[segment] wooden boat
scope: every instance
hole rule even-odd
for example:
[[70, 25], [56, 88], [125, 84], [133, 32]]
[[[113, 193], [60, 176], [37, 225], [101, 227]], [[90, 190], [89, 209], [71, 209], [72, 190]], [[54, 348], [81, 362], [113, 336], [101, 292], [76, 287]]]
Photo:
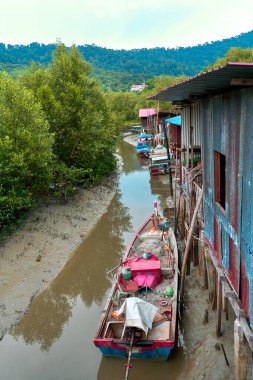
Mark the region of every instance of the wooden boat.
[[167, 156], [167, 149], [161, 145], [157, 145], [154, 149], [151, 149], [150, 153], [150, 157], [163, 156]]
[[149, 155], [151, 148], [149, 145], [142, 143], [138, 143], [136, 147], [136, 150], [138, 154], [141, 158], [148, 158], [149, 156]]
[[177, 318], [178, 265], [178, 255], [177, 246], [174, 234], [167, 221], [162, 220], [155, 205], [154, 213], [147, 219], [134, 236], [118, 268], [117, 279], [113, 285], [107, 303], [100, 319], [98, 329], [93, 340], [104, 356], [123, 357], [130, 357], [147, 359], [149, 358], [167, 360], [176, 342]]
[[169, 172], [169, 166], [167, 153], [166, 155], [162, 155], [154, 156], [149, 158], [150, 162], [149, 169], [151, 175], [165, 174]]

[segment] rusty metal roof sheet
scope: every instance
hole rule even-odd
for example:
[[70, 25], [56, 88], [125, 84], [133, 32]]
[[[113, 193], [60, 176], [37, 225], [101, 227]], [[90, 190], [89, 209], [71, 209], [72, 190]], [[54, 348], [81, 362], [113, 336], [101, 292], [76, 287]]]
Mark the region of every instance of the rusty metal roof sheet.
[[[216, 68], [193, 77], [187, 80], [165, 89], [155, 95], [148, 98], [152, 100], [171, 101], [179, 102], [196, 98], [200, 98], [205, 96], [218, 94], [222, 92], [236, 88], [248, 87], [245, 81], [247, 79], [253, 79], [253, 62], [248, 63], [236, 62], [228, 62], [225, 66]], [[233, 80], [237, 79], [237, 85]]]

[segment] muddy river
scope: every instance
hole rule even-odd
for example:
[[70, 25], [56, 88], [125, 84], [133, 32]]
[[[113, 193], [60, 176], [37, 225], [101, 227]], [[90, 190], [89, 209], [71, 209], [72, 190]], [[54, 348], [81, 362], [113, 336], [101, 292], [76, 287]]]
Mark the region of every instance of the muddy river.
[[[119, 146], [119, 152], [123, 160], [123, 166], [119, 181], [118, 189], [107, 211], [99, 221], [88, 237], [80, 246], [50, 287], [35, 299], [29, 311], [17, 326], [11, 334], [6, 335], [0, 344], [0, 380], [7, 380], [112, 380], [124, 380], [126, 359], [103, 358], [97, 348], [93, 345], [92, 340], [111, 285], [112, 278], [106, 272], [117, 265], [134, 232], [152, 212], [154, 199], [158, 201], [158, 206], [161, 213], [166, 209], [169, 194], [168, 187], [163, 178], [157, 177], [151, 179], [147, 167], [147, 163], [138, 159], [134, 147], [122, 141]], [[128, 380], [180, 379], [185, 365], [186, 356], [183, 348], [179, 347], [173, 354], [168, 362], [140, 361], [134, 361]]]

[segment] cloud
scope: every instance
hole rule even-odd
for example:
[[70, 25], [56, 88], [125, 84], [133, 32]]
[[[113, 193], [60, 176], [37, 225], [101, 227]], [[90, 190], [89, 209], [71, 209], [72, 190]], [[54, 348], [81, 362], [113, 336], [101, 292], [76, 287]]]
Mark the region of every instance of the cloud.
[[233, 36], [252, 29], [253, 1], [244, 0], [243, 4], [237, 0], [232, 0], [228, 2], [217, 0], [210, 2], [199, 0], [94, 0], [9, 0], [1, 3], [0, 24], [0, 42], [11, 43], [29, 43], [35, 41], [47, 43], [55, 42], [56, 38], [61, 38], [63, 42], [69, 45], [73, 43], [80, 44], [95, 44], [112, 48], [134, 48], [160, 46], [170, 47], [175, 46], [187, 46]]

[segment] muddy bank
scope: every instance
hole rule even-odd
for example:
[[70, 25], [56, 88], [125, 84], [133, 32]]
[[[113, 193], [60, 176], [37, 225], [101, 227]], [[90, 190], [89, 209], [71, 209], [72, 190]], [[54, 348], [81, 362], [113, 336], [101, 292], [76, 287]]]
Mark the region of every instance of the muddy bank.
[[47, 207], [44, 203], [31, 213], [23, 225], [8, 239], [1, 243], [0, 250], [0, 340], [7, 331], [21, 319], [36, 295], [46, 288], [62, 269], [77, 246], [85, 239], [99, 219], [106, 211], [114, 195], [116, 190], [121, 162], [118, 158], [118, 171], [109, 180], [98, 186], [80, 190], [76, 197], [63, 204], [52, 203]]

